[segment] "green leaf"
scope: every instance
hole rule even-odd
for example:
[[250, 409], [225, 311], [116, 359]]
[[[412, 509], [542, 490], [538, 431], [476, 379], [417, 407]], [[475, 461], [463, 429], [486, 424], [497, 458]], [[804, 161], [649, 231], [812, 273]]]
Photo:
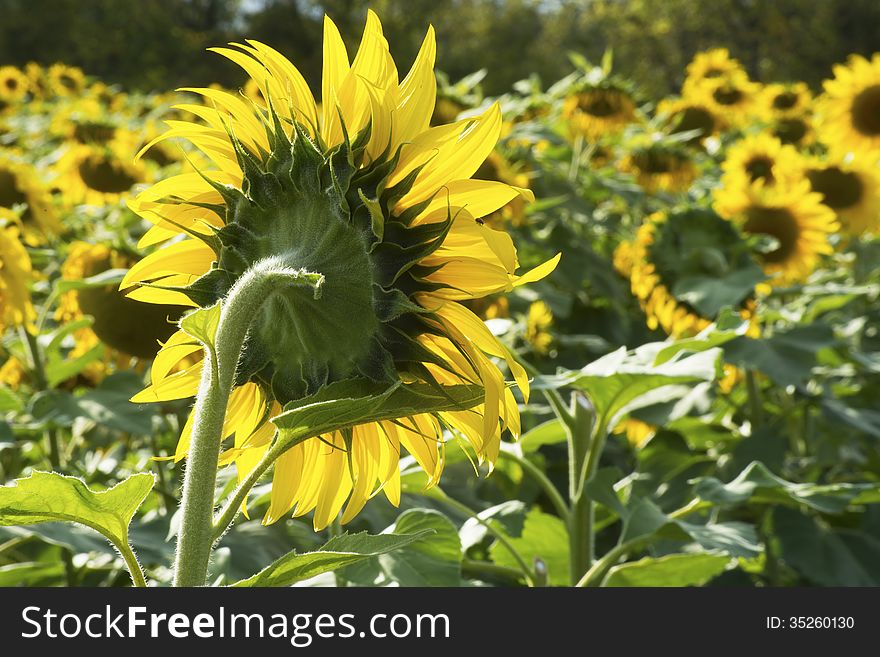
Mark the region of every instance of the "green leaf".
[[129, 391], [103, 388], [89, 390], [76, 397], [65, 391], [57, 390], [45, 391], [34, 396], [31, 402], [29, 411], [36, 420], [58, 426], [70, 426], [76, 418], [87, 418], [103, 426], [120, 431], [137, 435], [150, 435], [153, 429], [152, 420], [156, 412], [150, 405], [136, 404], [129, 401], [130, 395]]
[[126, 269], [109, 269], [87, 278], [83, 279], [59, 279], [56, 283], [56, 289], [57, 293], [62, 293], [70, 291], [91, 288], [103, 288], [111, 285], [118, 286], [122, 281], [127, 271]]
[[809, 377], [816, 362], [817, 352], [836, 343], [831, 327], [817, 323], [803, 326], [797, 326], [785, 332], [779, 332], [768, 338], [757, 339], [740, 337], [728, 344], [725, 348], [726, 359], [735, 364], [762, 372], [780, 385], [797, 385]]
[[[537, 558], [543, 561], [547, 568], [549, 582], [553, 585], [565, 586], [570, 583], [568, 533], [564, 522], [556, 516], [545, 514], [535, 507], [526, 516], [522, 532], [519, 537], [512, 537], [508, 540], [514, 548], [523, 558], [527, 564], [532, 565]], [[520, 570], [519, 565], [506, 547], [496, 541], [489, 550], [492, 558], [497, 564]]]
[[844, 512], [853, 504], [863, 504], [870, 494], [880, 494], [880, 484], [867, 483], [863, 484], [821, 484], [789, 482], [773, 474], [761, 462], [752, 462], [732, 481], [726, 484], [713, 477], [705, 477], [695, 480], [694, 492], [700, 498], [720, 506], [733, 507], [747, 503], [755, 503], [801, 505], [826, 513], [838, 514]]
[[189, 313], [182, 318], [179, 323], [181, 329], [185, 332], [213, 351], [221, 315], [221, 304], [218, 302], [211, 306], [205, 308], [201, 308]]
[[73, 522], [87, 526], [101, 534], [117, 547], [128, 544], [128, 527], [135, 513], [154, 485], [153, 474], [136, 474], [107, 490], [99, 492], [93, 491], [79, 479], [52, 472], [36, 472], [26, 478], [15, 480], [11, 485], [0, 487], [0, 526], [29, 525], [46, 522], [59, 521]]
[[524, 453], [530, 453], [535, 451], [544, 445], [556, 444], [561, 443], [566, 441], [567, 437], [564, 425], [559, 419], [554, 418], [535, 427], [522, 435], [518, 443]]
[[[607, 355], [577, 371], [560, 374], [553, 377], [539, 377], [534, 388], [561, 387], [572, 387], [587, 393], [598, 415], [608, 428], [614, 427], [622, 416], [633, 410], [669, 400], [686, 394], [689, 390], [684, 385], [714, 380], [717, 374], [721, 350], [714, 348], [684, 356], [679, 353], [677, 358], [656, 364], [657, 354], [670, 347], [670, 343], [651, 343], [628, 353], [624, 347]], [[660, 390], [673, 385], [683, 386], [676, 389]]]
[[0, 413], [4, 413], [12, 411], [15, 412], [22, 410], [23, 406], [23, 403], [19, 396], [12, 390], [4, 386], [0, 386]]
[[617, 467], [609, 467], [600, 469], [586, 482], [585, 489], [586, 493], [593, 499], [615, 513], [622, 518], [626, 517], [627, 511], [615, 490], [614, 486], [622, 477], [622, 473]]
[[760, 267], [753, 263], [749, 267], [732, 271], [721, 277], [711, 276], [685, 276], [674, 285], [672, 294], [675, 298], [688, 303], [696, 309], [702, 317], [715, 317], [725, 307], [737, 307], [754, 292], [755, 286], [767, 278]]
[[326, 572], [330, 572], [366, 559], [397, 550], [425, 538], [431, 531], [426, 528], [412, 533], [370, 535], [365, 532], [354, 534], [346, 534], [333, 538], [316, 551], [298, 554], [294, 551], [282, 557], [252, 577], [236, 582], [232, 586], [243, 587], [288, 586]]
[[484, 390], [481, 386], [461, 385], [437, 387], [422, 383], [388, 385], [361, 379], [353, 379], [330, 384], [312, 395], [290, 403], [285, 407], [285, 411], [271, 420], [279, 428], [280, 440], [292, 442], [354, 425], [398, 418], [423, 413], [460, 410], [466, 410], [484, 401]]
[[780, 507], [773, 510], [772, 522], [775, 534], [780, 545], [780, 556], [788, 565], [796, 570], [806, 579], [821, 586], [880, 586], [880, 540], [863, 532], [844, 529], [832, 529], [822, 524], [816, 519], [788, 508]]
[[58, 560], [53, 562], [38, 561], [34, 562], [15, 563], [0, 567], [0, 587], [18, 587], [25, 586], [32, 587], [57, 585], [64, 581], [64, 564]]
[[602, 585], [609, 587], [678, 587], [702, 585], [728, 569], [733, 562], [730, 556], [724, 554], [702, 553], [672, 554], [657, 558], [646, 557], [634, 562], [622, 564], [611, 568]]
[[461, 582], [461, 560], [462, 556], [460, 539], [455, 525], [444, 515], [438, 511], [423, 509], [412, 509], [401, 514], [394, 525], [386, 531], [397, 533], [431, 533], [427, 536], [398, 551], [380, 556], [379, 565], [390, 580], [401, 586], [459, 586]]

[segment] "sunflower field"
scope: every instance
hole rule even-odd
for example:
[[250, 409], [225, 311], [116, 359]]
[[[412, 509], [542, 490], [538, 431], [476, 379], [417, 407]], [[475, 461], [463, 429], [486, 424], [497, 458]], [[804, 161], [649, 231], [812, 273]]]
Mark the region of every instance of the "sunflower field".
[[241, 83], [131, 92], [66, 63], [0, 67], [0, 586], [491, 586], [495, 587], [880, 586], [880, 240], [880, 53], [840, 60], [820, 86], [785, 79], [756, 81], [726, 48], [704, 49], [688, 63], [678, 92], [660, 98], [647, 93], [618, 67], [612, 49], [597, 61], [561, 51], [568, 73], [554, 82], [527, 73], [504, 94], [484, 94], [485, 70], [454, 80], [436, 70], [439, 40], [425, 21], [414, 61], [395, 61], [378, 14], [368, 12], [357, 49], [348, 48], [331, 16], [323, 19], [321, 78], [310, 82], [274, 44], [243, 38], [197, 57], [240, 67]]

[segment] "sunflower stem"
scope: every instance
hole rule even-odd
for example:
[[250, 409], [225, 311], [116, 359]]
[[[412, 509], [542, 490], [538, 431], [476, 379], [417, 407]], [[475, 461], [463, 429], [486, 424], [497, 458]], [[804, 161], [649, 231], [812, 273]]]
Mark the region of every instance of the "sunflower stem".
[[181, 503], [182, 514], [175, 558], [174, 586], [205, 586], [210, 555], [214, 541], [214, 499], [219, 453], [227, 407], [244, 341], [251, 323], [265, 301], [280, 289], [291, 286], [312, 288], [317, 298], [324, 280], [322, 275], [285, 267], [277, 259], [268, 259], [259, 262], [241, 276], [221, 303], [220, 315], [213, 344], [207, 344], [201, 382], [194, 409], [193, 425]]
[[598, 456], [604, 444], [603, 428], [600, 424], [594, 438], [594, 423], [596, 419], [593, 407], [583, 395], [575, 393], [572, 397], [571, 410], [574, 422], [566, 426], [569, 452], [569, 488], [570, 512], [568, 518], [568, 525], [570, 560], [570, 582], [574, 586], [590, 568], [594, 557], [594, 507], [592, 498], [586, 493], [585, 484], [593, 474], [598, 463]]

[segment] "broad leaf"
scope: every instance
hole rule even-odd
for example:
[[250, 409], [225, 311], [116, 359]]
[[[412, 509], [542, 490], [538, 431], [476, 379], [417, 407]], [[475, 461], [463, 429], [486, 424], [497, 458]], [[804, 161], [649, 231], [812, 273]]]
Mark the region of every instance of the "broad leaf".
[[718, 505], [730, 507], [747, 503], [803, 505], [821, 512], [836, 514], [841, 513], [853, 504], [862, 504], [867, 503], [880, 496], [880, 484], [818, 484], [789, 482], [773, 474], [761, 462], [752, 462], [732, 481], [725, 484], [713, 477], [699, 478], [695, 483], [695, 494], [700, 498]]
[[400, 586], [459, 586], [461, 582], [461, 544], [455, 525], [440, 512], [423, 509], [412, 509], [401, 514], [394, 525], [386, 531], [397, 533], [419, 533], [424, 537], [393, 553], [385, 554], [378, 558], [379, 566], [388, 578]]
[[741, 337], [729, 343], [725, 348], [726, 358], [732, 363], [762, 372], [780, 385], [797, 385], [809, 377], [816, 362], [817, 351], [835, 345], [835, 339], [831, 327], [817, 323], [804, 326], [797, 326], [786, 332], [779, 332], [768, 338], [757, 339]]
[[[563, 586], [570, 584], [568, 535], [565, 523], [558, 517], [544, 513], [536, 508], [527, 513], [521, 536], [509, 538], [510, 543], [531, 568], [537, 558], [546, 564], [549, 584]], [[492, 546], [490, 552], [493, 560], [498, 564], [519, 570], [520, 566], [507, 548], [497, 540]]]
[[554, 418], [535, 427], [521, 436], [518, 444], [524, 453], [534, 452], [543, 445], [556, 444], [565, 442], [567, 438], [565, 427], [559, 419]]
[[288, 586], [321, 574], [333, 571], [360, 561], [400, 549], [428, 536], [432, 532], [427, 529], [413, 533], [370, 535], [365, 532], [354, 534], [346, 534], [332, 539], [316, 551], [298, 554], [294, 551], [282, 557], [255, 575], [232, 585], [238, 587]]
[[97, 492], [90, 489], [81, 480], [51, 472], [34, 472], [31, 476], [13, 481], [12, 485], [0, 487], [0, 525], [27, 525], [56, 521], [74, 522], [95, 529], [117, 547], [128, 543], [128, 527], [135, 513], [154, 485], [154, 475], [144, 473], [134, 475], [108, 490]]
[[602, 586], [613, 587], [678, 587], [702, 585], [728, 569], [733, 562], [730, 556], [723, 554], [701, 553], [674, 554], [656, 558], [648, 557], [611, 568]]

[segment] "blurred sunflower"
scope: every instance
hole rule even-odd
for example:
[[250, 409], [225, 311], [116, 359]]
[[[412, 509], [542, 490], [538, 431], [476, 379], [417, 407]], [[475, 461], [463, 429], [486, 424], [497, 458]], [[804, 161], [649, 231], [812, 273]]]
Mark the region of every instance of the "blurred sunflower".
[[707, 80], [714, 80], [744, 73], [742, 66], [739, 61], [731, 57], [727, 48], [717, 48], [696, 54], [691, 62], [687, 65], [685, 87], [691, 87], [701, 84]]
[[662, 142], [658, 141], [644, 146], [638, 146], [628, 149], [627, 155], [622, 159], [619, 166], [622, 171], [632, 173], [635, 177], [637, 183], [649, 193], [660, 191], [675, 193], [686, 191], [697, 176], [697, 169], [692, 157], [684, 147], [678, 144]]
[[45, 77], [50, 92], [57, 96], [76, 96], [82, 93], [86, 86], [86, 77], [82, 70], [76, 67], [68, 66], [61, 63], [57, 63], [50, 66], [46, 72]]
[[[82, 374], [93, 383], [100, 381], [111, 369], [122, 369], [132, 365], [132, 359], [151, 360], [160, 349], [160, 342], [168, 339], [176, 330], [175, 322], [183, 314], [184, 306], [142, 304], [129, 298], [113, 284], [104, 286], [70, 290], [62, 295], [55, 317], [59, 322], [74, 322], [88, 315], [94, 319], [92, 325], [74, 332], [75, 346], [70, 355], [74, 359], [103, 343], [107, 348], [100, 360], [90, 364]], [[104, 244], [93, 244], [79, 241], [73, 243], [61, 268], [62, 279], [81, 280], [115, 269], [128, 269], [136, 259]]]
[[704, 103], [721, 122], [724, 129], [735, 129], [747, 123], [754, 114], [756, 104], [759, 97], [759, 85], [749, 80], [747, 76], [742, 74], [707, 80], [702, 83], [684, 91], [684, 97], [690, 100]]
[[815, 142], [816, 136], [813, 124], [813, 117], [808, 115], [797, 117], [785, 117], [776, 119], [767, 127], [770, 134], [784, 144], [791, 145], [797, 148], [803, 148], [809, 146]]
[[619, 422], [613, 429], [613, 433], [617, 435], [624, 435], [629, 443], [634, 448], [640, 448], [647, 444], [656, 433], [657, 427], [654, 426], [632, 417], [627, 417]]
[[549, 330], [553, 324], [553, 315], [549, 306], [543, 301], [539, 300], [530, 304], [526, 317], [525, 339], [537, 354], [542, 355], [547, 355], [553, 342], [553, 338]]
[[0, 112], [11, 106], [21, 102], [27, 95], [29, 86], [27, 76], [17, 68], [13, 66], [2, 66], [0, 69]]
[[28, 244], [35, 245], [44, 243], [47, 237], [58, 234], [61, 228], [59, 219], [56, 213], [48, 187], [42, 183], [35, 168], [11, 151], [0, 151], [0, 209], [13, 210], [21, 210], [17, 215], [22, 227], [23, 237]]
[[28, 373], [26, 369], [19, 359], [13, 355], [9, 355], [0, 368], [0, 385], [16, 390], [26, 383], [28, 379]]
[[694, 335], [707, 327], [724, 307], [734, 308], [744, 320], [752, 321], [751, 332], [757, 331], [757, 324], [754, 320], [754, 289], [763, 277], [749, 250], [748, 245], [736, 228], [710, 210], [692, 208], [654, 214], [639, 228], [633, 241], [620, 243], [615, 254], [615, 267], [630, 279], [631, 290], [646, 314], [647, 325], [652, 329], [660, 328], [673, 338]]
[[793, 146], [783, 144], [777, 139], [767, 134], [762, 133], [748, 136], [732, 145], [728, 150], [722, 168], [721, 185], [727, 188], [743, 188], [754, 184], [769, 186], [803, 178], [806, 161]]
[[568, 96], [563, 103], [562, 116], [568, 125], [569, 132], [573, 135], [580, 135], [592, 141], [610, 133], [615, 133], [636, 120], [636, 103], [632, 94], [625, 88], [609, 81], [600, 84], [583, 86]]
[[775, 83], [766, 85], [761, 94], [761, 102], [765, 116], [769, 120], [785, 118], [800, 118], [810, 114], [812, 103], [812, 94], [808, 86], [802, 82], [786, 83]]
[[806, 173], [814, 192], [822, 194], [823, 203], [835, 212], [843, 230], [851, 235], [859, 235], [866, 232], [875, 232], [880, 224], [880, 171], [876, 165], [870, 165], [861, 160], [833, 160], [824, 161], [816, 157], [809, 164]]
[[852, 55], [846, 65], [836, 65], [833, 69], [835, 78], [824, 82], [825, 97], [820, 103], [822, 119], [821, 139], [833, 149], [844, 153], [852, 151], [872, 153], [872, 157], [880, 156], [880, 53], [875, 53], [870, 61], [860, 55]]
[[771, 242], [762, 246], [760, 257], [765, 273], [773, 278], [768, 282], [772, 285], [786, 285], [804, 280], [814, 271], [822, 256], [833, 252], [828, 238], [839, 228], [833, 212], [822, 203], [822, 195], [811, 191], [809, 181], [805, 178], [796, 181], [770, 186], [724, 187], [716, 190], [714, 206], [719, 214], [735, 223], [748, 235], [767, 237]]
[[690, 144], [699, 144], [706, 138], [717, 133], [722, 122], [708, 105], [698, 100], [692, 100], [681, 98], [675, 99], [664, 99], [658, 104], [657, 114], [664, 118], [668, 131], [672, 134], [695, 131], [700, 132], [686, 142]]
[[118, 126], [108, 113], [105, 105], [95, 98], [82, 98], [57, 108], [52, 112], [49, 130], [51, 134], [63, 140], [70, 140], [82, 144], [106, 145], [116, 137]]
[[0, 224], [0, 334], [8, 327], [27, 325], [37, 317], [31, 303], [28, 286], [32, 276], [31, 261], [20, 239], [19, 227], [13, 224]]
[[111, 144], [101, 147], [94, 145], [81, 144], [71, 146], [61, 158], [57, 166], [58, 179], [66, 201], [75, 204], [83, 204], [99, 206], [115, 204], [127, 196], [134, 185], [148, 181], [148, 177], [146, 169], [142, 162], [133, 162], [122, 154], [118, 146]]
[[[147, 302], [210, 306], [222, 298], [249, 265], [271, 256], [290, 266], [317, 271], [325, 277], [320, 301], [296, 287], [277, 292], [252, 322], [223, 432], [235, 440], [220, 462], [236, 464], [239, 478], [247, 475], [268, 447], [275, 430], [268, 416], [330, 383], [365, 377], [391, 384], [400, 380], [479, 385], [485, 390], [484, 403], [470, 410], [417, 415], [357, 426], [294, 445], [276, 463], [267, 523], [314, 510], [314, 527], [319, 530], [334, 520], [348, 499], [341, 522], [349, 522], [380, 489], [396, 505], [400, 494], [398, 459], [403, 445], [436, 484], [444, 467], [443, 426], [467, 439], [480, 461], [495, 462], [503, 428], [518, 436], [520, 424], [516, 400], [490, 357], [505, 358], [524, 397], [529, 393], [526, 373], [479, 319], [459, 302], [494, 294], [542, 278], [555, 268], [558, 257], [518, 277], [516, 252], [510, 237], [475, 220], [501, 208], [522, 192], [503, 183], [470, 179], [494, 148], [502, 125], [497, 104], [479, 116], [429, 129], [435, 97], [435, 39], [430, 28], [409, 74], [400, 82], [377, 16], [369, 11], [361, 46], [351, 64], [336, 26], [326, 17], [324, 27], [323, 102], [321, 112], [298, 69], [278, 52], [256, 41], [214, 50], [238, 63], [258, 83], [269, 108], [264, 113], [235, 94], [202, 88], [207, 104], [195, 110], [208, 125], [172, 122], [166, 137], [186, 138], [213, 160], [218, 170], [177, 175], [138, 195], [130, 207], [155, 224], [140, 243], [157, 243], [185, 231], [193, 238], [175, 241], [135, 264], [122, 284], [150, 283], [128, 295]], [[182, 331], [169, 338], [153, 363], [150, 386], [132, 399], [142, 402], [190, 397], [198, 390], [201, 363], [168, 375], [184, 356], [201, 355], [203, 349]], [[175, 458], [187, 455], [192, 421], [183, 430]]]

